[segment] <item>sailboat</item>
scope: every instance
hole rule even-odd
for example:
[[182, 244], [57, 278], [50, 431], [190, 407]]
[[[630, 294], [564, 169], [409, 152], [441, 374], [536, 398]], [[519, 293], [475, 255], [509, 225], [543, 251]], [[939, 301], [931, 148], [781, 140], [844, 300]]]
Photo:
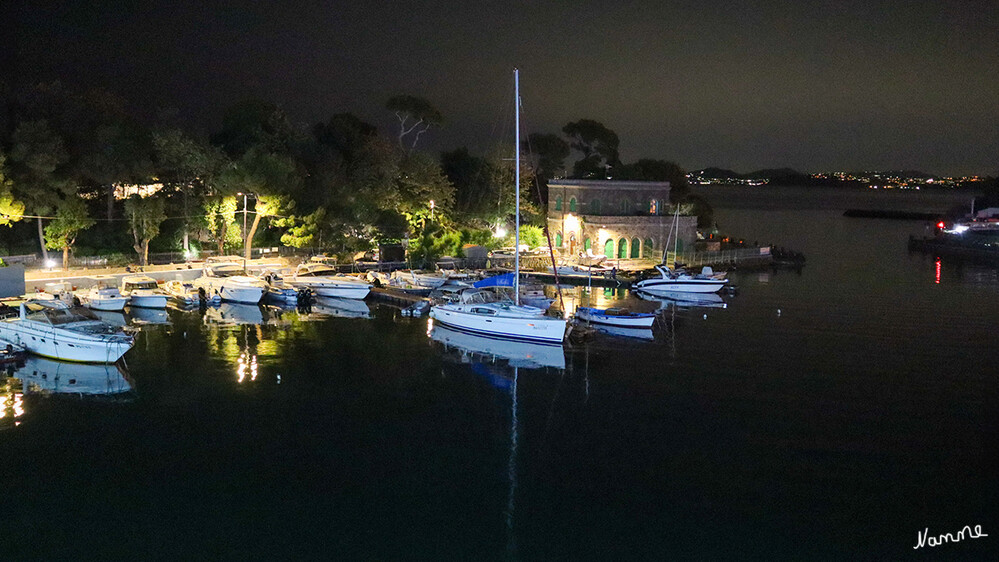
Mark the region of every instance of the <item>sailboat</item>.
[[[668, 295], [678, 293], [714, 293], [720, 290], [728, 281], [724, 274], [715, 274], [710, 266], [705, 266], [700, 273], [690, 273], [681, 268], [669, 269], [665, 266], [667, 260], [668, 240], [663, 255], [663, 264], [654, 266], [661, 276], [647, 279], [638, 282], [633, 285], [634, 289], [657, 295]], [[670, 236], [674, 236], [674, 256], [677, 252], [679, 233], [678, 208], [675, 214]]]
[[[515, 252], [515, 275], [512, 299], [505, 295], [476, 288], [463, 289], [459, 294], [457, 301], [431, 306], [430, 316], [433, 320], [452, 328], [476, 334], [500, 338], [560, 344], [566, 336], [567, 320], [543, 315], [545, 310], [520, 304], [519, 276], [520, 252]], [[516, 247], [520, 247], [520, 188], [520, 122], [519, 71], [514, 68], [515, 98], [515, 199], [516, 203], [515, 224], [515, 235]]]

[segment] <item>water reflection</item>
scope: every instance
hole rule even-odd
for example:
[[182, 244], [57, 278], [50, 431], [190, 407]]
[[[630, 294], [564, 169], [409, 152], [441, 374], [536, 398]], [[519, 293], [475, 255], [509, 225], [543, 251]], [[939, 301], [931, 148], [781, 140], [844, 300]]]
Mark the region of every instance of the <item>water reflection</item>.
[[353, 318], [366, 318], [370, 317], [370, 309], [368, 305], [364, 300], [356, 299], [347, 299], [328, 297], [316, 297], [311, 306], [313, 312], [323, 315], [336, 317]]
[[650, 341], [655, 339], [652, 328], [626, 328], [596, 324], [590, 324], [588, 327], [603, 334], [618, 337], [624, 337]]
[[493, 363], [499, 360], [504, 360], [514, 367], [538, 368], [549, 367], [565, 369], [565, 357], [562, 345], [551, 345], [495, 339], [466, 333], [433, 323], [433, 319], [428, 319], [428, 334], [431, 339], [444, 345], [445, 350], [457, 356], [462, 363], [486, 362]]
[[727, 304], [723, 297], [714, 293], [664, 293], [654, 295], [640, 291], [634, 292], [640, 299], [660, 303], [659, 309], [665, 309], [672, 305], [683, 308], [727, 308]]
[[223, 326], [248, 325], [259, 325], [267, 323], [272, 316], [265, 309], [258, 305], [223, 302], [219, 306], [205, 308], [203, 317], [205, 324]]
[[128, 312], [128, 316], [131, 324], [138, 325], [162, 325], [170, 323], [170, 319], [166, 309], [159, 309], [139, 307], [129, 307]]
[[89, 395], [108, 395], [124, 393], [133, 389], [124, 367], [120, 364], [92, 364], [64, 362], [37, 356], [29, 355], [25, 360], [24, 365], [14, 372], [13, 376], [21, 380], [24, 394], [38, 393]]

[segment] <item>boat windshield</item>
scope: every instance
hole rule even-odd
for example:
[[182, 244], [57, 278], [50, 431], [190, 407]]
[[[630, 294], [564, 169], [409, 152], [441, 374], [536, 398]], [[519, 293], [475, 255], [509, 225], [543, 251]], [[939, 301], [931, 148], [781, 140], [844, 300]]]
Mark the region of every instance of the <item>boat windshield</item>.
[[514, 302], [509, 297], [498, 292], [483, 290], [477, 290], [473, 291], [466, 291], [461, 294], [461, 302], [467, 304], [511, 303]]
[[338, 272], [332, 268], [320, 266], [319, 267], [313, 266], [309, 266], [298, 269], [297, 276], [334, 276], [338, 274]]
[[28, 310], [26, 315], [26, 319], [49, 323], [55, 326], [87, 321], [100, 320], [90, 310], [82, 307], [64, 308], [51, 308], [33, 303], [29, 303], [25, 305]]
[[158, 288], [157, 282], [151, 279], [147, 281], [125, 281], [125, 290], [130, 291], [144, 289], [154, 290]]
[[216, 267], [210, 270], [213, 276], [221, 278], [246, 275], [246, 274], [242, 267], [236, 265], [228, 264], [228, 265]]

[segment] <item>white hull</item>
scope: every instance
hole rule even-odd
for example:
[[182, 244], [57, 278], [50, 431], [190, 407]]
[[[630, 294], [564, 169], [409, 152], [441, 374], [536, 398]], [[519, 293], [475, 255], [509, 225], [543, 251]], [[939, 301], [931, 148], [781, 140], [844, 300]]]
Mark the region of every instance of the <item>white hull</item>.
[[635, 284], [634, 288], [638, 290], [656, 294], [685, 293], [714, 293], [719, 291], [727, 282], [727, 280], [702, 279], [674, 280], [653, 279], [641, 281]]
[[265, 291], [264, 282], [251, 278], [253, 283], [232, 277], [201, 277], [194, 280], [193, 285], [197, 288], [203, 288], [209, 297], [217, 295], [224, 301], [247, 304], [258, 304], [263, 297]]
[[307, 278], [301, 278], [288, 282], [293, 286], [300, 289], [305, 288], [309, 288], [316, 296], [353, 299], [364, 299], [370, 291], [370, 286], [364, 283], [341, 282], [322, 281], [317, 277], [315, 281]]
[[0, 338], [25, 348], [28, 352], [45, 357], [67, 361], [94, 363], [114, 363], [124, 355], [134, 344], [132, 338], [124, 336], [106, 339], [73, 333], [68, 330], [54, 330], [50, 327], [36, 323], [13, 319], [14, 320], [0, 322]]
[[618, 316], [610, 315], [592, 314], [587, 310], [581, 308], [576, 310], [576, 317], [581, 320], [595, 324], [625, 328], [648, 328], [652, 326], [655, 319], [655, 315], [631, 316]]
[[445, 325], [481, 335], [520, 340], [559, 343], [564, 339], [567, 324], [566, 320], [543, 316], [516, 316], [484, 315], [471, 312], [469, 305], [456, 304], [458, 305], [442, 305], [431, 307], [430, 317]]
[[107, 311], [122, 311], [129, 300], [127, 297], [122, 296], [120, 297], [103, 297], [93, 298], [85, 297], [84, 300], [86, 306], [94, 310]]

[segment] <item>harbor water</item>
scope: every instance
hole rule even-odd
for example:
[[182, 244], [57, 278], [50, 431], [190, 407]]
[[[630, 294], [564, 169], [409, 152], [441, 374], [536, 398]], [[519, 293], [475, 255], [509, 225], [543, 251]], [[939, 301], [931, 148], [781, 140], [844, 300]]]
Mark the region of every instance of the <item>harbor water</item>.
[[[911, 556], [977, 560], [999, 551], [999, 472], [994, 452], [999, 435], [997, 270], [906, 252], [907, 235], [924, 233], [920, 222], [844, 218], [846, 207], [942, 211], [964, 200], [949, 194], [892, 194], [708, 187], [698, 190], [714, 204], [721, 231], [748, 241], [786, 246], [807, 256], [803, 269], [730, 273], [737, 292], [699, 300], [643, 300], [623, 289], [566, 287], [566, 305], [613, 305], [660, 313], [654, 330], [626, 335], [599, 332], [561, 347], [509, 344], [453, 332], [382, 303], [324, 303], [307, 312], [228, 304], [202, 311], [117, 315], [112, 321], [140, 326], [136, 345], [118, 366], [71, 365], [34, 357], [0, 381], [0, 484], [0, 559], [303, 559], [894, 559]], [[920, 532], [955, 533], [980, 524], [986, 537], [913, 550]]]

